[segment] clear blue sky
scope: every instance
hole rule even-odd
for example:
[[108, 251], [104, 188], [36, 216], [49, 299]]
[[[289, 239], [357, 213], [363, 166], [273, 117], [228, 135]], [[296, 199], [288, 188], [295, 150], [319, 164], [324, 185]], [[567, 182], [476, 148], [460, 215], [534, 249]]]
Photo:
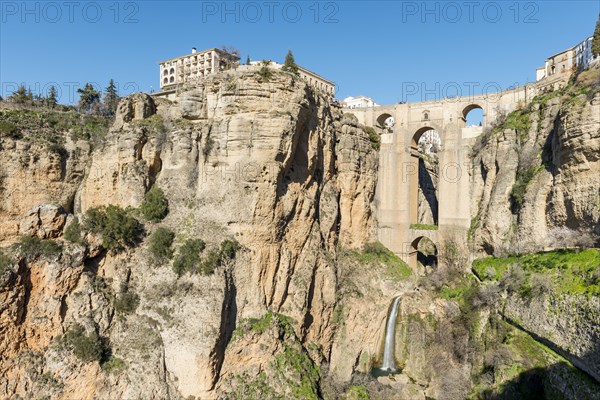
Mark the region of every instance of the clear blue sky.
[[19, 82], [30, 86], [34, 92], [56, 82], [61, 94], [61, 102], [69, 103], [75, 100], [70, 93], [90, 80], [103, 88], [111, 77], [118, 83], [121, 94], [158, 88], [158, 61], [189, 53], [193, 45], [199, 49], [232, 45], [241, 50], [243, 62], [249, 53], [253, 60], [267, 59], [282, 61], [288, 49], [293, 50], [297, 63], [338, 83], [337, 98], [360, 94], [372, 97], [381, 104], [460, 94], [467, 95], [470, 87], [504, 88], [535, 80], [535, 68], [541, 65], [547, 56], [574, 45], [593, 33], [600, 8], [600, 1], [428, 1], [273, 1], [239, 2], [203, 1], [74, 1], [26, 2], [1, 0], [0, 5], [0, 95], [6, 97]]

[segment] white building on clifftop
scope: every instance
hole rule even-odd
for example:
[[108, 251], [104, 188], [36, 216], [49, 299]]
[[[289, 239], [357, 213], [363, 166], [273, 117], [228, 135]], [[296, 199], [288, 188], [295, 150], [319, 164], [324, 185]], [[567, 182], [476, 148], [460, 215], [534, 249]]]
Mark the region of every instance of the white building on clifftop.
[[[214, 48], [198, 52], [196, 48], [192, 48], [191, 54], [159, 62], [160, 80], [160, 86], [161, 92], [155, 95], [167, 97], [172, 95], [180, 88], [197, 84], [202, 81], [205, 77], [232, 69], [262, 66], [262, 62], [251, 62], [250, 66], [240, 65], [238, 55], [220, 49]], [[319, 75], [305, 68], [298, 66], [298, 75], [312, 87], [332, 97], [335, 95], [335, 83], [326, 79]], [[283, 65], [275, 62], [270, 62], [267, 67], [275, 69], [281, 69]]]
[[[587, 69], [593, 60], [592, 49], [592, 45], [593, 37], [590, 36], [580, 43], [568, 49], [562, 51], [551, 56], [546, 59], [544, 66], [540, 67], [536, 69], [536, 82], [545, 79], [556, 89], [566, 82], [575, 70], [580, 70]], [[564, 83], [559, 83], [559, 81]]]
[[239, 65], [239, 58], [237, 55], [215, 48], [197, 52], [196, 48], [192, 48], [192, 53], [187, 55], [159, 62], [160, 70], [160, 90], [165, 91], [176, 89], [177, 85], [195, 83], [201, 80], [206, 76], [230, 69], [235, 68]]

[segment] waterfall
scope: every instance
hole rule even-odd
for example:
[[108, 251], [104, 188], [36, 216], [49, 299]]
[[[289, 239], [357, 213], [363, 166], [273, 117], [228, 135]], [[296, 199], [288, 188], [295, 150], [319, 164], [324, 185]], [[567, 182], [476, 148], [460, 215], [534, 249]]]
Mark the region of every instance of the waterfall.
[[398, 306], [400, 301], [400, 297], [396, 297], [393, 302], [387, 321], [386, 327], [385, 344], [384, 348], [382, 370], [391, 372], [396, 371], [395, 364], [395, 359], [394, 355], [395, 351], [395, 333], [396, 323], [398, 311]]

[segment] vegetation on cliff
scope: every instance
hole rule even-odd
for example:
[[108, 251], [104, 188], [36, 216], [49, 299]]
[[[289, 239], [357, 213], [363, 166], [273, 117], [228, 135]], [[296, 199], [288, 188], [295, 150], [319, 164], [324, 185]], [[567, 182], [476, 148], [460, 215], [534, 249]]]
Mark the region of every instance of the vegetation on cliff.
[[520, 255], [506, 257], [491, 257], [475, 260], [473, 264], [473, 270], [482, 281], [497, 281], [526, 295], [532, 295], [545, 293], [551, 290], [557, 293], [574, 294], [584, 294], [594, 296], [600, 295], [600, 250], [596, 249], [583, 250], [571, 249]]
[[165, 218], [168, 213], [168, 202], [162, 190], [156, 186], [153, 186], [145, 195], [142, 203], [139, 208], [139, 209], [146, 220], [153, 222], [158, 222]]
[[358, 251], [352, 253], [354, 257], [358, 260], [360, 264], [367, 266], [380, 265], [386, 267], [386, 276], [396, 280], [403, 280], [407, 278], [413, 273], [405, 262], [379, 242], [365, 244], [362, 251], [358, 252]]
[[89, 232], [102, 235], [102, 246], [114, 253], [125, 250], [128, 247], [133, 247], [137, 245], [141, 239], [144, 229], [142, 224], [125, 210], [120, 207], [113, 205], [107, 205], [109, 206], [90, 209], [86, 212], [84, 222], [84, 229]]
[[277, 337], [281, 342], [271, 360], [260, 373], [246, 373], [238, 375], [233, 375], [230, 379], [232, 392], [227, 398], [235, 399], [239, 398], [254, 399], [312, 399], [316, 400], [321, 398], [319, 386], [320, 368], [313, 362], [295, 334], [291, 318], [273, 312], [269, 312], [257, 319], [253, 318], [242, 320], [232, 335], [230, 346], [236, 346], [236, 341], [247, 336], [253, 336], [252, 342], [260, 342], [265, 339], [268, 344], [271, 337]]

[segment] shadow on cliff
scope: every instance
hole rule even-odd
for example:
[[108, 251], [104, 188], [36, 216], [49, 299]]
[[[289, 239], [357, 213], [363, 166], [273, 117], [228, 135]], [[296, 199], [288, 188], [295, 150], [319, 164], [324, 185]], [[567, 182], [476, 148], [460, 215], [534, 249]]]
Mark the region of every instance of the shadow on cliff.
[[487, 389], [479, 393], [476, 398], [484, 400], [547, 400], [561, 399], [582, 400], [600, 400], [600, 383], [584, 372], [563, 361], [544, 367], [537, 367], [524, 371], [509, 381], [494, 389]]
[[438, 201], [436, 193], [436, 186], [431, 175], [431, 173], [427, 168], [422, 158], [419, 158], [418, 165], [419, 171], [419, 186], [427, 202], [432, 215], [434, 225], [438, 225]]

